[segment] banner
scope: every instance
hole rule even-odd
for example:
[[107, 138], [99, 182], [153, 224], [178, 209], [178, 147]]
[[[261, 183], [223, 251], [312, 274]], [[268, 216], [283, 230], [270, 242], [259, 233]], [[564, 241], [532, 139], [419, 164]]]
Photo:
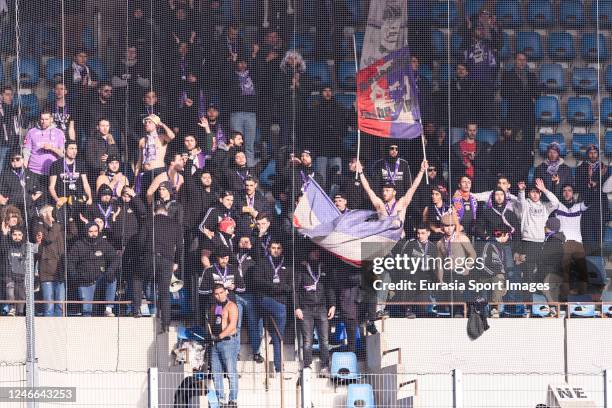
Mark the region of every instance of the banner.
[[422, 133], [422, 128], [418, 98], [418, 92], [410, 62], [410, 53], [408, 47], [406, 46], [374, 62], [369, 66], [360, 70], [357, 74], [357, 95], [358, 123], [359, 129], [375, 136], [402, 139], [412, 139], [420, 137]]
[[407, 44], [407, 0], [377, 0], [370, 2], [370, 7], [362, 52], [360, 68], [363, 69], [392, 52], [397, 50]]

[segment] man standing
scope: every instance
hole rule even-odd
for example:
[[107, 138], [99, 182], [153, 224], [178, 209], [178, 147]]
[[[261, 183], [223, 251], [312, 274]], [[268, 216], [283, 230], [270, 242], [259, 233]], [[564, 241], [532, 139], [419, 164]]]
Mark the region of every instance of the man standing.
[[336, 308], [335, 289], [335, 281], [332, 270], [322, 263], [320, 250], [316, 247], [312, 247], [308, 253], [308, 259], [303, 262], [296, 275], [296, 282], [295, 317], [302, 322], [301, 327], [304, 345], [303, 350], [303, 364], [304, 368], [310, 367], [312, 361], [314, 334], [315, 327], [317, 332], [319, 341], [321, 368], [319, 376], [329, 376], [329, 346], [328, 341], [329, 325], [328, 321], [334, 317]]
[[[169, 290], [172, 273], [177, 270], [183, 247], [182, 230], [175, 220], [169, 217], [165, 207], [161, 206], [155, 210], [155, 215], [141, 229], [139, 233], [139, 241], [145, 270], [155, 273], [155, 280], [157, 288], [162, 323], [160, 333], [167, 332], [170, 321], [170, 294]], [[133, 308], [135, 312], [140, 309], [142, 290], [142, 280], [134, 279], [133, 300]]]
[[492, 237], [485, 244], [483, 250], [483, 263], [484, 267], [480, 274], [480, 281], [501, 286], [495, 286], [495, 289], [491, 290], [489, 301], [494, 304], [491, 310], [491, 317], [499, 317], [498, 307], [506, 293], [505, 282], [508, 270], [512, 265], [513, 260], [512, 249], [509, 243], [511, 230], [507, 225], [501, 223], [492, 228]]
[[545, 185], [548, 190], [555, 190], [555, 187], [559, 187], [568, 184], [573, 184], [573, 178], [570, 167], [564, 163], [564, 159], [560, 155], [560, 147], [557, 142], [553, 142], [548, 145], [546, 156], [546, 160], [536, 168], [535, 177], [543, 180]]
[[13, 99], [14, 93], [12, 87], [8, 86], [4, 86], [1, 88], [0, 103], [0, 170], [5, 168], [5, 160], [10, 150], [16, 148], [19, 143], [19, 131], [20, 125], [18, 122], [17, 110], [13, 105]]
[[213, 291], [214, 303], [210, 306], [208, 319], [210, 334], [213, 341], [213, 345], [211, 351], [211, 365], [215, 390], [217, 397], [220, 401], [225, 399], [223, 379], [226, 373], [228, 377], [230, 390], [228, 403], [225, 406], [229, 408], [237, 407], [238, 389], [238, 383], [237, 364], [240, 345], [238, 334], [238, 307], [233, 301], [229, 300], [227, 289], [221, 284], [215, 284]]
[[[106, 240], [99, 236], [99, 227], [95, 222], [91, 222], [86, 226], [87, 236], [76, 242], [68, 254], [67, 263], [68, 275], [74, 278], [79, 288], [79, 294], [82, 301], [93, 301], [97, 286], [105, 283], [105, 301], [110, 302], [114, 301], [117, 283], [116, 273], [120, 260], [111, 244]], [[93, 305], [86, 302], [83, 306], [83, 316], [91, 316], [93, 311]], [[105, 316], [114, 317], [113, 304], [107, 304], [105, 311]]]
[[52, 113], [54, 122], [57, 128], [63, 131], [67, 139], [76, 140], [75, 120], [72, 111], [73, 107], [69, 105], [66, 97], [68, 93], [66, 85], [61, 82], [57, 82], [54, 87], [54, 92], [55, 100], [49, 104], [46, 110]]
[[36, 182], [43, 190], [47, 189], [49, 172], [52, 164], [59, 158], [63, 157], [64, 153], [65, 136], [61, 130], [51, 126], [53, 122], [53, 118], [49, 112], [41, 112], [39, 125], [30, 129], [26, 135], [23, 148], [24, 152], [25, 164], [31, 171], [35, 177]]
[[385, 158], [378, 161], [374, 164], [374, 185], [379, 190], [383, 185], [388, 184], [394, 185], [396, 191], [399, 196], [403, 196], [410, 187], [412, 183], [412, 176], [408, 162], [400, 157], [399, 156], [398, 144], [394, 143], [389, 146], [388, 157]]
[[[136, 182], [138, 193], [145, 195], [151, 183], [156, 176], [164, 171], [165, 167], [165, 156], [168, 145], [175, 137], [174, 132], [155, 115], [149, 115], [144, 120], [146, 135], [139, 140], [139, 159], [136, 165], [135, 173], [137, 178]], [[163, 132], [158, 132], [158, 128], [163, 129]]]
[[10, 153], [9, 157], [10, 161], [10, 167], [2, 171], [0, 178], [0, 205], [4, 205], [11, 204], [17, 206], [23, 213], [27, 206], [28, 213], [32, 212], [32, 207], [44, 203], [44, 193], [35, 182], [35, 178], [29, 169], [24, 168], [23, 157], [20, 151], [17, 149]]
[[472, 183], [470, 178], [466, 175], [464, 175], [459, 178], [459, 190], [456, 191], [452, 200], [453, 207], [455, 210], [459, 221], [463, 230], [463, 233], [471, 237], [473, 233], [473, 229], [477, 220], [477, 208], [478, 206], [476, 197], [471, 192]]
[[93, 182], [97, 181], [98, 176], [103, 173], [106, 169], [109, 156], [119, 156], [120, 152], [112, 134], [110, 132], [111, 127], [109, 119], [103, 118], [99, 118], [97, 125], [97, 130], [95, 134], [87, 140], [86, 149], [86, 162], [88, 169], [88, 178]]
[[239, 235], [251, 235], [256, 226], [256, 219], [260, 212], [271, 213], [272, 209], [262, 194], [257, 191], [258, 183], [256, 178], [248, 176], [244, 182], [244, 195], [240, 195], [238, 201], [236, 201], [239, 216], [237, 220], [237, 231]]
[[465, 139], [453, 144], [451, 148], [451, 166], [452, 172], [457, 178], [465, 174], [476, 184], [474, 190], [478, 192], [489, 189], [488, 156], [489, 145], [475, 139], [478, 132], [478, 124], [469, 122], [465, 130]]

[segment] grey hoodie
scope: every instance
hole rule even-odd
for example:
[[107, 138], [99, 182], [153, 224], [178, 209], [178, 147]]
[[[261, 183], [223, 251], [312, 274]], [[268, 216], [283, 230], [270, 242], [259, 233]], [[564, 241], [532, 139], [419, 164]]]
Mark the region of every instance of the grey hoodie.
[[522, 239], [526, 241], [537, 242], [544, 242], [545, 236], [545, 225], [550, 214], [558, 208], [559, 204], [558, 198], [551, 191], [545, 191], [544, 194], [548, 199], [549, 203], [543, 203], [542, 201], [534, 202], [529, 198], [525, 198], [525, 191], [519, 191], [518, 200], [518, 205], [517, 214], [520, 216]]

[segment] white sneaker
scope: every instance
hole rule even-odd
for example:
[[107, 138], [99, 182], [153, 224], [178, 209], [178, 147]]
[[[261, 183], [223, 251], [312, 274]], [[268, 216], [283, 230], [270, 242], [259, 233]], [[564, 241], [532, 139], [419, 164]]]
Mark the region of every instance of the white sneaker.
[[16, 316], [16, 309], [12, 308], [11, 308], [8, 313], [7, 316], [12, 316], [12, 317]]
[[115, 315], [112, 310], [112, 308], [107, 307], [105, 311], [105, 317], [115, 317]]
[[491, 316], [491, 318], [499, 318], [499, 313], [497, 309], [496, 308], [492, 308], [490, 312]]

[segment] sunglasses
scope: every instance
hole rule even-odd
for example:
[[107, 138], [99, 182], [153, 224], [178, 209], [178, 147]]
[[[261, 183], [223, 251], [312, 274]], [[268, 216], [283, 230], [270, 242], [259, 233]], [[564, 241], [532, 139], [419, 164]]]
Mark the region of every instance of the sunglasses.
[[396, 146], [391, 146], [390, 145], [389, 150], [398, 150], [398, 147]]
[[11, 158], [12, 163], [13, 162], [16, 162], [22, 160], [22, 158], [20, 157], [15, 157]]
[[428, 168], [428, 170], [429, 172], [436, 171], [436, 168], [432, 167]]
[[495, 238], [501, 238], [505, 233], [501, 231], [494, 231], [494, 233], [493, 234]]

